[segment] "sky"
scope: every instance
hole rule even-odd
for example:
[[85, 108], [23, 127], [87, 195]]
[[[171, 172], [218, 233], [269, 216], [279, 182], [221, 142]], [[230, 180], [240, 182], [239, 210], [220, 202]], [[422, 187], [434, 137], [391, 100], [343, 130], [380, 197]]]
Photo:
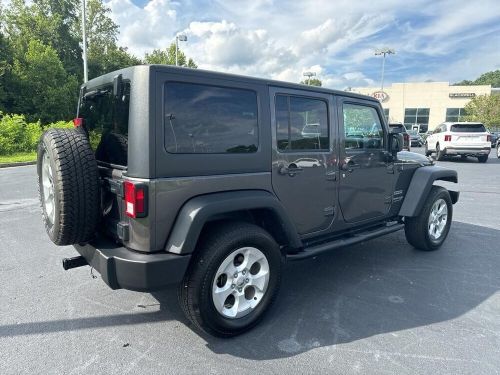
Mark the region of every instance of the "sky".
[[107, 4], [112, 10], [111, 16], [120, 27], [119, 44], [140, 58], [155, 48], [166, 48], [180, 32], [188, 36], [188, 42], [180, 42], [180, 48], [203, 69], [295, 82], [303, 80], [303, 72], [314, 71], [325, 87], [341, 89], [364, 86], [380, 86], [382, 57], [374, 55], [376, 49], [390, 47], [397, 53], [387, 57], [385, 67], [385, 85], [395, 82], [442, 81], [456, 82], [465, 79], [475, 79], [482, 73], [500, 68], [500, 0], [406, 0], [374, 0], [370, 1], [348, 0], [249, 0], [108, 0]]

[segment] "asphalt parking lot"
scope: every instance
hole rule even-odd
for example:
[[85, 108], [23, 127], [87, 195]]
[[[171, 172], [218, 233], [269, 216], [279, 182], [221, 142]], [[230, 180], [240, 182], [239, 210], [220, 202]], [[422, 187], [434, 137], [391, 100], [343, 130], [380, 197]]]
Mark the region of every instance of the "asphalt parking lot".
[[0, 374], [36, 373], [79, 374], [173, 373], [178, 374], [308, 373], [419, 374], [500, 374], [500, 161], [492, 152], [487, 164], [479, 164], [476, 159], [444, 161], [437, 164], [458, 169], [460, 198], [454, 209], [454, 222], [447, 241], [439, 251], [431, 253], [417, 252], [409, 246], [402, 231], [313, 259], [288, 264], [278, 301], [261, 324], [250, 332], [234, 339], [224, 340], [201, 335], [188, 324], [177, 305], [175, 289], [149, 294], [122, 290], [112, 291], [99, 278], [92, 278], [88, 266], [65, 272], [60, 259], [77, 254], [71, 247], [58, 248], [49, 241], [41, 222], [37, 198], [34, 166], [0, 169]]

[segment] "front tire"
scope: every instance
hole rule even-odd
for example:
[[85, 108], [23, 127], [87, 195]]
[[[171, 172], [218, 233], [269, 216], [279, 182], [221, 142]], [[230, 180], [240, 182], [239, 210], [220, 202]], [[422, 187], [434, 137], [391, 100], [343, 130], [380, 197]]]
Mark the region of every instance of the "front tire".
[[270, 234], [256, 225], [245, 223], [229, 223], [211, 227], [201, 238], [185, 277], [179, 288], [179, 302], [187, 318], [199, 329], [209, 334], [222, 337], [231, 337], [247, 331], [259, 322], [274, 300], [279, 290], [283, 262], [279, 246]]
[[445, 153], [440, 149], [440, 145], [438, 143], [436, 146], [436, 160], [441, 161], [445, 158], [444, 157]]
[[426, 141], [425, 146], [425, 156], [429, 156], [433, 153], [432, 152], [428, 150], [428, 144]]
[[409, 217], [405, 218], [405, 233], [407, 241], [414, 247], [419, 250], [428, 251], [433, 251], [439, 249], [448, 235], [451, 224], [453, 207], [449, 193], [445, 188], [437, 186], [433, 186], [425, 203], [419, 215], [415, 217]]

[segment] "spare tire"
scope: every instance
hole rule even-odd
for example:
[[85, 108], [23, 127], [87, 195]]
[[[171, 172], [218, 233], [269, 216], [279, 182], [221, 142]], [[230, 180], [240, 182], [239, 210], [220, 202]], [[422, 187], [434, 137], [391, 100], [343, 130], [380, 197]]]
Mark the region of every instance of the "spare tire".
[[45, 228], [51, 240], [57, 245], [68, 245], [87, 242], [93, 238], [100, 217], [99, 202], [99, 180], [97, 163], [88, 139], [84, 131], [77, 129], [51, 129], [43, 134], [38, 147], [37, 165], [39, 196]]

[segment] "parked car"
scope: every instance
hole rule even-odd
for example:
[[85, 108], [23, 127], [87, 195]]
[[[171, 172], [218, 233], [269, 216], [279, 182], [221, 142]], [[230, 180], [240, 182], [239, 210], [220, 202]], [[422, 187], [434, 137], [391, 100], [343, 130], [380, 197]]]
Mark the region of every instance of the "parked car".
[[492, 131], [490, 132], [491, 136], [491, 146], [492, 148], [496, 147], [497, 141], [500, 137], [500, 132], [496, 131]]
[[[434, 185], [435, 180], [457, 181], [457, 171], [436, 166], [423, 155], [402, 151], [403, 135], [389, 132], [380, 102], [374, 98], [347, 92], [200, 70], [157, 65], [144, 65], [124, 69], [95, 78], [81, 86], [75, 129], [51, 129], [44, 133], [38, 148], [37, 171], [43, 221], [49, 238], [57, 245], [73, 245], [79, 256], [62, 260], [65, 270], [90, 264], [112, 289], [123, 288], [138, 291], [158, 290], [174, 283], [178, 285], [180, 305], [193, 326], [213, 335], [227, 337], [239, 334], [256, 325], [276, 298], [284, 270], [284, 261], [314, 257], [332, 250], [404, 229], [408, 242], [418, 250], [436, 251], [445, 241], [451, 225], [453, 206], [458, 200], [458, 192]], [[308, 119], [319, 125], [301, 135]], [[356, 142], [348, 143], [348, 134], [354, 134]]]
[[459, 155], [464, 158], [468, 156], [477, 157], [479, 162], [485, 163], [491, 150], [491, 136], [482, 123], [466, 122], [446, 122], [441, 124], [435, 129], [431, 135], [427, 137], [425, 145], [425, 153], [427, 156], [435, 152], [437, 160], [442, 160], [447, 156], [454, 156]]
[[401, 123], [389, 123], [389, 126], [391, 133], [401, 133], [403, 136], [404, 141], [403, 150], [410, 151], [410, 136], [407, 131], [405, 126]]
[[410, 144], [413, 148], [415, 146], [417, 147], [421, 147], [424, 143], [424, 142], [420, 134], [415, 130], [409, 130], [407, 131], [409, 135]]

